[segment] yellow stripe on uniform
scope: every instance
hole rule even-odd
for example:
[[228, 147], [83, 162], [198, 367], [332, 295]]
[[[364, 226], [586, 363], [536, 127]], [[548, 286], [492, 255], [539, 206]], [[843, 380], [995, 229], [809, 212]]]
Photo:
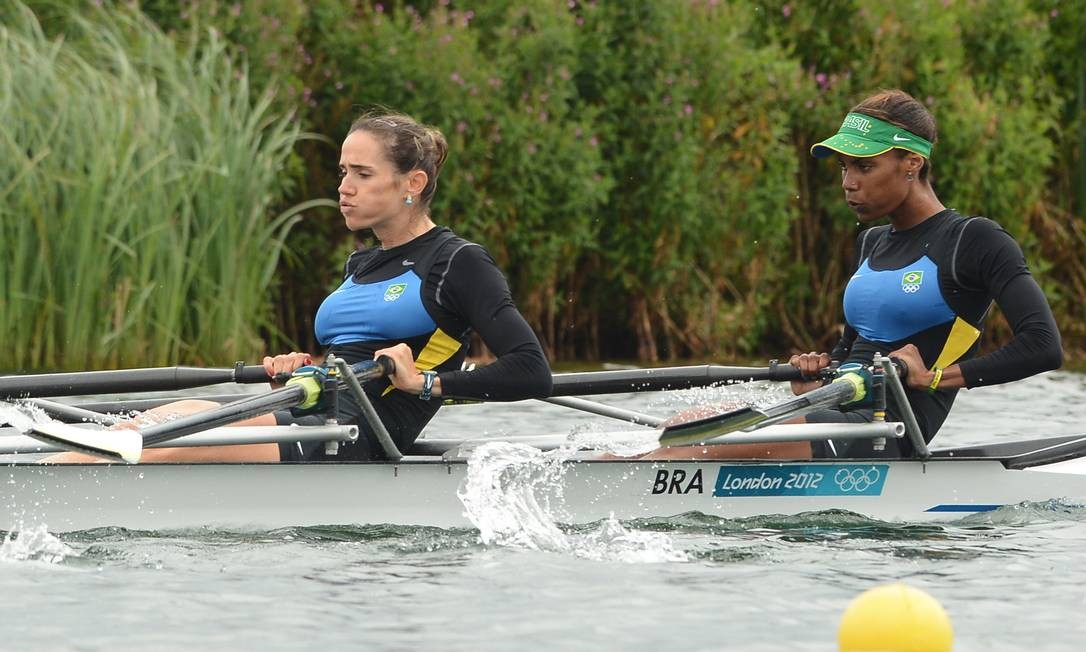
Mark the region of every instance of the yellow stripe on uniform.
[[933, 368], [943, 369], [953, 364], [967, 352], [976, 342], [982, 332], [957, 316], [946, 342]]
[[[419, 371], [434, 369], [455, 355], [461, 349], [461, 343], [456, 339], [446, 334], [438, 327], [415, 360], [415, 368]], [[382, 394], [382, 396], [393, 390], [394, 386], [390, 385]]]

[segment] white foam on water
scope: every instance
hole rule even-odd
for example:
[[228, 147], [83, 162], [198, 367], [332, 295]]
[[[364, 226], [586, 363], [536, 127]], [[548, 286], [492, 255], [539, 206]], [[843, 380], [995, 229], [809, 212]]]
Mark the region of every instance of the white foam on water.
[[546, 452], [526, 445], [506, 442], [493, 442], [481, 445], [468, 457], [468, 472], [458, 492], [467, 517], [480, 530], [480, 539], [484, 544], [562, 553], [593, 560], [633, 563], [656, 563], [687, 560], [686, 554], [677, 549], [666, 534], [629, 530], [612, 516], [587, 533], [567, 533], [557, 524], [563, 521], [562, 479], [569, 465], [563, 464], [577, 451], [573, 445]]
[[40, 524], [26, 529], [21, 525], [9, 532], [0, 544], [0, 562], [20, 562], [35, 561], [50, 564], [58, 564], [66, 558], [77, 554], [73, 550], [48, 531], [46, 524]]

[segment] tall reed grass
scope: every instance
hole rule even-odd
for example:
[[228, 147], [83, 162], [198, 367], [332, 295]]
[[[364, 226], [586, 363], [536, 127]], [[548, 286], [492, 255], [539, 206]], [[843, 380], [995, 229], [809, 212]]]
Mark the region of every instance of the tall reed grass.
[[303, 211], [334, 203], [326, 200], [307, 201], [277, 215], [269, 214], [289, 188], [286, 165], [301, 134], [296, 122], [271, 110], [271, 95], [250, 88], [246, 68], [233, 64], [223, 43], [212, 34], [189, 47], [180, 47], [138, 12], [118, 8], [66, 15], [63, 37], [49, 38], [30, 9], [18, 3], [1, 0], [7, 17], [0, 26], [0, 347], [0, 366], [15, 369], [58, 369], [215, 362], [254, 357], [265, 349], [262, 337], [273, 325], [269, 291], [287, 233]]

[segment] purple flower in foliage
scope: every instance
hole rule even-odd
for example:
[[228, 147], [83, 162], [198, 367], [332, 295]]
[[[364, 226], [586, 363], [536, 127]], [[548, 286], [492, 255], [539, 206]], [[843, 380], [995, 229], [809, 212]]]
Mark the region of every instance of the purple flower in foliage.
[[788, 3], [782, 6], [781, 13], [786, 18], [790, 17], [792, 10], [791, 6]]

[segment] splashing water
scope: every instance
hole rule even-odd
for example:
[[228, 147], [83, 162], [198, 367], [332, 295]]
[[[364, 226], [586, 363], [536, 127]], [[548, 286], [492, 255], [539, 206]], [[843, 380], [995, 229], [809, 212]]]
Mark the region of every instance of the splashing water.
[[556, 505], [561, 503], [561, 464], [548, 463], [560, 449], [546, 453], [527, 445], [504, 442], [483, 444], [474, 450], [468, 460], [468, 473], [457, 493], [466, 510], [466, 515], [479, 530], [482, 543], [530, 548], [534, 550], [547, 549], [565, 552], [569, 550], [568, 542], [552, 517], [552, 500]]
[[23, 403], [11, 404], [0, 400], [0, 425], [8, 424], [22, 433], [28, 432], [34, 424], [47, 422], [51, 420], [45, 412], [31, 404]]
[[640, 431], [633, 431], [618, 433], [599, 424], [585, 424], [574, 427], [568, 438], [566, 446], [571, 447], [576, 450], [591, 450], [601, 454], [608, 454], [623, 457], [630, 457], [645, 454], [659, 447], [659, 431], [647, 429]]
[[40, 561], [50, 564], [58, 564], [66, 558], [76, 554], [73, 550], [56, 537], [49, 533], [45, 524], [40, 524], [29, 529], [20, 528], [7, 533], [0, 546], [0, 562], [11, 562]]
[[480, 539], [484, 544], [564, 553], [587, 559], [633, 563], [654, 563], [688, 560], [684, 552], [676, 550], [670, 538], [664, 534], [628, 530], [613, 516], [603, 521], [590, 532], [567, 532], [558, 526], [563, 514], [562, 480], [570, 460], [577, 449], [573, 445], [546, 452], [526, 445], [503, 442], [493, 442], [477, 447], [468, 459], [468, 472], [457, 494], [465, 508], [465, 514], [480, 531]]

